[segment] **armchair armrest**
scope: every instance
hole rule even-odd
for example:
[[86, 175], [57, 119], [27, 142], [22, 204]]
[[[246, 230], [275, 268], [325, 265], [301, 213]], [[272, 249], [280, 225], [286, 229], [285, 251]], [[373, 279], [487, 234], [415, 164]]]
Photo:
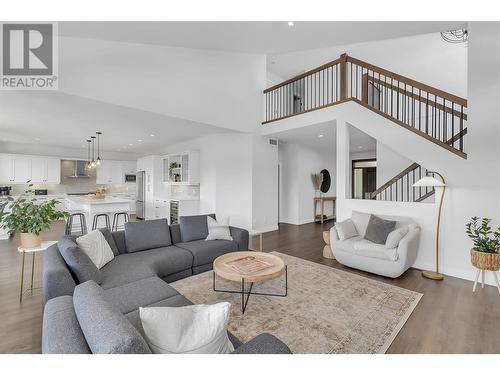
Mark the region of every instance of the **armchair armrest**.
[[251, 340], [244, 344], [240, 346], [234, 351], [230, 354], [292, 354], [292, 353], [286, 344], [274, 336], [268, 333], [264, 333], [257, 336]]
[[399, 243], [397, 251], [399, 257], [403, 262], [407, 268], [411, 267], [414, 263], [416, 259], [419, 245], [420, 234], [420, 230], [419, 226], [414, 228], [410, 229], [408, 233], [403, 237]]
[[248, 231], [244, 229], [231, 226], [230, 227], [230, 233], [234, 241], [237, 242], [239, 250], [248, 250], [249, 240], [249, 233]]

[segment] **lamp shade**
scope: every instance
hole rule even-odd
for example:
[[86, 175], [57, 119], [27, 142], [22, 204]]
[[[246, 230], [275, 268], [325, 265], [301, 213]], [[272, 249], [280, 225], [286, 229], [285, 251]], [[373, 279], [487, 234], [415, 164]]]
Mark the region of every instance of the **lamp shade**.
[[431, 176], [425, 176], [420, 179], [420, 180], [413, 184], [413, 187], [440, 187], [447, 186], [443, 182]]

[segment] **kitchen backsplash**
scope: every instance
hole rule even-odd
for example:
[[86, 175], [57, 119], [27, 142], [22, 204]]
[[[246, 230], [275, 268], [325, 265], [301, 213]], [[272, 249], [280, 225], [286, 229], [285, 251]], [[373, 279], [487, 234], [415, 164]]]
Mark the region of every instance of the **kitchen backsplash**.
[[[132, 193], [136, 192], [136, 183], [129, 183], [109, 185], [96, 185], [96, 170], [94, 169], [88, 171], [89, 178], [73, 178], [65, 177], [72, 175], [74, 170], [74, 163], [64, 159], [61, 164], [61, 184], [36, 184], [32, 187], [36, 189], [47, 189], [49, 194], [54, 194], [78, 192], [94, 192], [98, 186], [104, 186], [108, 192], [121, 193], [121, 192]], [[17, 195], [23, 192], [27, 188], [28, 184], [16, 184], [12, 186], [11, 195]]]
[[187, 185], [172, 185], [171, 188], [171, 198], [193, 198], [191, 199], [199, 198], [200, 192], [200, 188], [199, 186]]

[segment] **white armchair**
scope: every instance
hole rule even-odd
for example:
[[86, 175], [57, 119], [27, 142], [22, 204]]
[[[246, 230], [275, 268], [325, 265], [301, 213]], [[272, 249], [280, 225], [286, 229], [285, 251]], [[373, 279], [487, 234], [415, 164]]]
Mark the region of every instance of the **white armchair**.
[[389, 249], [384, 245], [379, 245], [364, 239], [370, 215], [369, 213], [365, 213], [353, 211], [351, 219], [357, 231], [357, 236], [340, 241], [335, 225], [330, 230], [331, 247], [335, 259], [340, 263], [349, 267], [358, 269], [384, 276], [394, 278], [398, 277], [411, 267], [415, 261], [417, 254], [419, 244], [420, 232], [420, 228], [411, 218], [381, 215], [376, 215], [384, 219], [397, 221], [395, 230], [407, 226], [409, 232], [400, 240], [397, 248]]

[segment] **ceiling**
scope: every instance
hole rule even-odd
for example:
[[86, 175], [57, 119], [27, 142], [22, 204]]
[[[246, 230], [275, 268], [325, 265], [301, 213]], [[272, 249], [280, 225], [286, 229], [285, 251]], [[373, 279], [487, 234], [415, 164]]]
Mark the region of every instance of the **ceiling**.
[[[336, 125], [332, 122], [321, 123], [285, 131], [280, 133], [273, 134], [273, 137], [284, 143], [295, 144], [322, 152], [333, 152], [336, 148]], [[350, 152], [365, 152], [376, 151], [376, 140], [358, 129], [351, 126], [349, 127], [350, 141]]]
[[86, 140], [97, 131], [102, 131], [101, 146], [103, 151], [117, 152], [147, 153], [153, 149], [184, 141], [193, 137], [223, 132], [231, 132], [231, 130], [123, 106], [103, 102], [55, 91], [0, 91], [0, 141], [9, 142], [39, 144], [72, 148], [86, 147]]
[[[147, 103], [156, 103], [163, 92], [151, 90], [149, 76], [154, 73], [143, 60], [141, 45], [168, 46], [260, 54], [273, 54], [388, 38], [393, 38], [448, 29], [452, 22], [296, 22], [292, 28], [286, 22], [60, 22], [58, 31], [61, 38], [72, 46], [70, 38], [84, 38], [71, 49], [65, 48], [60, 50], [60, 72], [67, 75], [59, 91], [0, 91], [0, 141], [75, 148], [85, 148], [85, 140], [96, 131], [102, 131], [102, 151], [134, 153], [146, 153], [175, 143], [210, 134], [234, 131], [200, 122], [199, 117], [192, 121], [164, 113], [138, 105], [139, 99], [122, 102], [111, 99], [122, 98], [126, 85], [110, 85], [111, 76], [131, 85], [127, 92]], [[102, 50], [102, 43], [92, 43], [98, 40], [125, 42], [130, 54], [120, 55], [108, 49]], [[86, 78], [95, 71], [108, 80], [89, 82]], [[325, 146], [334, 134], [325, 129], [316, 129], [326, 134], [319, 147]], [[197, 103], [184, 103], [192, 113], [197, 113]], [[305, 135], [311, 146], [316, 147], [319, 139]], [[105, 90], [109, 91], [106, 99], [98, 100], [98, 94]], [[127, 76], [130, 71], [139, 72], [135, 78]], [[83, 44], [88, 45], [84, 52], [76, 47]], [[168, 82], [160, 81], [158, 87], [167, 86]]]
[[455, 28], [464, 23], [460, 22], [305, 22], [294, 22], [294, 27], [289, 27], [287, 22], [59, 22], [59, 35], [63, 37], [72, 37], [85, 38], [176, 47], [217, 50], [248, 53], [271, 54], [322, 48], [331, 46], [395, 38], [441, 31]]

